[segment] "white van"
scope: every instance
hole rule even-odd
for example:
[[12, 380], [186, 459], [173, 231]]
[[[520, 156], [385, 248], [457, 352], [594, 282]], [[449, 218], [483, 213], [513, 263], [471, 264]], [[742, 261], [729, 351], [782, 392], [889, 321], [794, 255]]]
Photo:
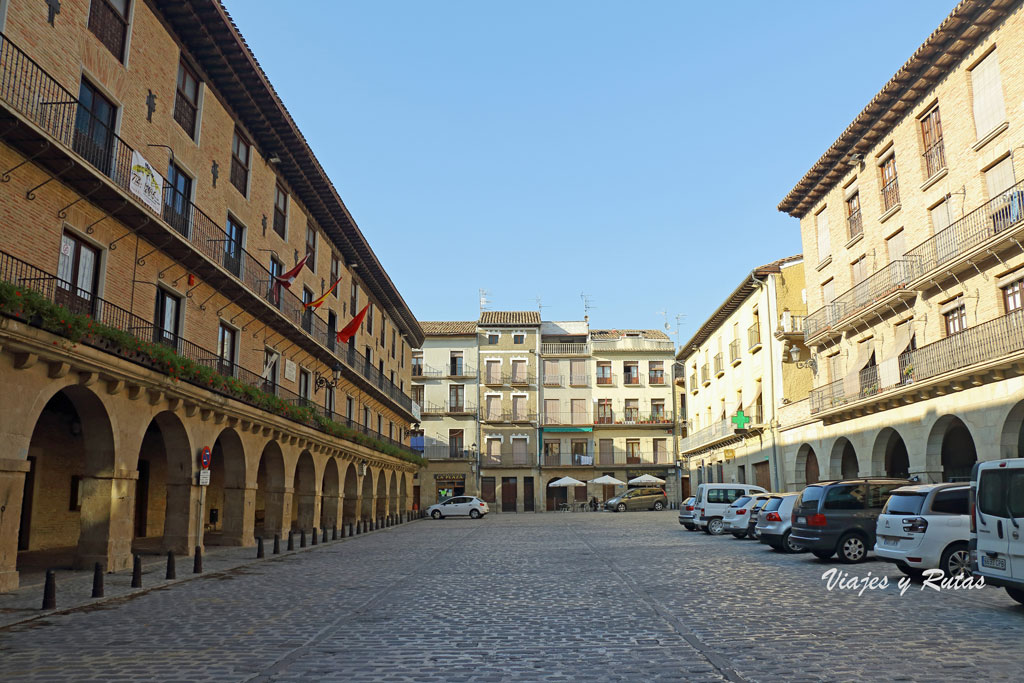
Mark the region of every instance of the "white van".
[[765, 489], [754, 485], [725, 483], [708, 483], [698, 485], [695, 499], [694, 522], [698, 528], [712, 535], [721, 535], [725, 529], [723, 521], [723, 517], [733, 502], [745, 495], [760, 493], [766, 493]]
[[971, 532], [970, 549], [974, 576], [982, 576], [989, 585], [1003, 586], [1009, 595], [1019, 603], [1024, 604], [1024, 458], [977, 462], [972, 469], [971, 482]]

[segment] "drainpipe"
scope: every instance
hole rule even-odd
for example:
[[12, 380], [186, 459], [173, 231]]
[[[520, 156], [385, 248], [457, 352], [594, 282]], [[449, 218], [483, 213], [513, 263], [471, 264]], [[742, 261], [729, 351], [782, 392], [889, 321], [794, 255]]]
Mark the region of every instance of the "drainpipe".
[[[775, 383], [774, 374], [775, 360], [772, 343], [775, 336], [771, 333], [772, 322], [776, 319], [777, 311], [773, 309], [773, 297], [770, 288], [766, 288], [769, 279], [759, 280], [753, 272], [751, 278], [760, 290], [768, 290], [767, 300], [769, 331], [767, 338], [767, 343], [769, 363], [769, 375], [771, 386], [770, 396], [772, 417], [770, 423], [770, 432], [772, 439], [772, 446], [771, 467], [774, 472], [773, 483], [772, 487], [774, 491], [781, 492], [781, 475], [778, 462], [777, 439], [776, 433], [777, 423], [775, 412]], [[762, 396], [766, 393], [762, 390]]]

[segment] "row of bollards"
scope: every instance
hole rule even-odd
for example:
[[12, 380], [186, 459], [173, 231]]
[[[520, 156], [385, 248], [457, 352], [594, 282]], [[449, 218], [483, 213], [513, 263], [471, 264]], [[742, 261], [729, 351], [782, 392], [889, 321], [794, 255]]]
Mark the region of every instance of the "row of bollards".
[[[357, 535], [402, 524], [413, 519], [421, 519], [426, 517], [422, 510], [406, 513], [395, 513], [372, 519], [363, 519], [341, 525], [333, 524], [329, 539], [327, 527], [322, 528], [318, 537], [317, 527], [312, 529], [311, 542], [314, 546], [318, 544], [318, 538], [323, 543]], [[41, 609], [48, 610], [56, 609], [56, 575], [53, 569], [46, 570], [43, 601]], [[91, 598], [104, 598], [104, 571], [101, 562], [95, 562]], [[133, 560], [131, 588], [142, 588], [142, 561], [140, 555], [134, 554]], [[173, 551], [168, 550], [165, 580], [176, 580], [176, 559]], [[196, 545], [194, 554], [193, 574], [203, 573], [202, 547]], [[257, 537], [257, 560], [265, 557], [264, 541], [263, 537]], [[279, 534], [274, 534], [272, 554], [276, 555], [281, 553], [281, 539]], [[294, 532], [289, 530], [287, 540], [287, 551], [295, 550]], [[299, 539], [299, 548], [305, 548], [307, 543], [306, 531], [301, 529]]]

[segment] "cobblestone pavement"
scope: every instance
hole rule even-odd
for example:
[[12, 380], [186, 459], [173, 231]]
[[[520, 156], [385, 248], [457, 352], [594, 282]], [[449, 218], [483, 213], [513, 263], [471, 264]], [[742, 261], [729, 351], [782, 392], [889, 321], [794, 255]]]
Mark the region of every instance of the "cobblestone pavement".
[[[0, 629], [0, 680], [308, 680], [381, 681], [600, 680], [934, 680], [954, 678], [1020, 680], [1024, 669], [1024, 610], [997, 589], [939, 593], [914, 584], [901, 598], [896, 582], [900, 574], [879, 561], [848, 567], [802, 555], [782, 555], [758, 543], [683, 531], [673, 513], [492, 515], [484, 520], [425, 520], [283, 556]], [[890, 588], [863, 593], [828, 591], [820, 575], [833, 566], [857, 576], [888, 576]]]

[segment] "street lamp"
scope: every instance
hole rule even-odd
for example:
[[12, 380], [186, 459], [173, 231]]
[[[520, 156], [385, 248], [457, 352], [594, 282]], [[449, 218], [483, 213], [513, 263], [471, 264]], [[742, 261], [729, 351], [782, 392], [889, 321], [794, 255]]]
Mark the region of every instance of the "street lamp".
[[332, 369], [333, 380], [329, 380], [317, 370], [315, 374], [314, 378], [315, 382], [314, 394], [322, 388], [329, 387], [332, 389], [336, 388], [340, 379], [342, 371], [342, 367], [340, 363], [336, 362]]
[[806, 361], [800, 361], [801, 352], [799, 348], [795, 343], [789, 350], [790, 358], [795, 364], [797, 368], [810, 368], [813, 374], [817, 375], [817, 362], [813, 355]]

